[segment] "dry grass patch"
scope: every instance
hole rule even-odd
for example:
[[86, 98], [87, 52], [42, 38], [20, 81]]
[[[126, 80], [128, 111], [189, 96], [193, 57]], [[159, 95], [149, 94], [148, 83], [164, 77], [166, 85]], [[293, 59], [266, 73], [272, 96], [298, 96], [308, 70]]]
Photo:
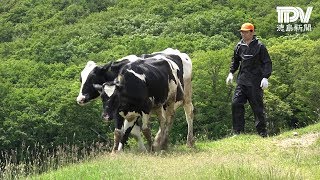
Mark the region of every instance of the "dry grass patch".
[[320, 137], [320, 133], [311, 133], [309, 134], [305, 134], [301, 136], [298, 136], [294, 134], [293, 137], [280, 140], [275, 140], [276, 145], [280, 147], [286, 148], [293, 147], [307, 147], [311, 145], [317, 141]]

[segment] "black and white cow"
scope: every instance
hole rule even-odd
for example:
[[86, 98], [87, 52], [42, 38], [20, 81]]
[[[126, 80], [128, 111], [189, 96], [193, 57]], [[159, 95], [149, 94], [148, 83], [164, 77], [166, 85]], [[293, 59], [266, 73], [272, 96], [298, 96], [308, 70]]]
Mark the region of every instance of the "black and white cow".
[[[134, 55], [130, 55], [115, 62], [109, 63], [103, 66], [97, 66], [93, 61], [89, 61], [86, 66], [81, 73], [81, 86], [79, 94], [77, 98], [77, 102], [81, 105], [83, 105], [99, 96], [99, 91], [95, 90], [95, 86], [100, 85], [116, 78], [121, 68], [126, 64], [135, 61], [140, 58]], [[179, 51], [169, 48], [163, 51], [151, 54], [143, 55], [142, 58], [145, 58], [160, 55], [176, 55], [180, 57], [183, 61], [183, 67], [184, 71], [183, 75], [184, 89], [184, 98], [183, 102], [186, 116], [188, 123], [188, 132], [192, 132], [188, 134], [188, 146], [192, 146], [193, 128], [192, 124], [193, 118], [193, 112], [192, 114], [193, 107], [191, 101], [191, 73], [192, 69], [191, 62], [189, 56]], [[145, 149], [143, 143], [140, 132], [140, 127], [133, 127], [133, 132], [138, 139], [140, 149]], [[149, 128], [144, 128], [143, 131], [147, 139], [149, 145], [151, 140], [148, 136], [150, 135]], [[120, 134], [121, 128], [116, 128], [115, 134]], [[116, 126], [120, 127], [121, 123], [124, 123], [120, 121], [116, 121]], [[113, 150], [115, 150], [118, 144], [115, 142]], [[115, 135], [115, 139], [119, 136]], [[105, 120], [108, 118], [104, 116]]]
[[[113, 81], [118, 75], [121, 69], [124, 65], [137, 60], [139, 58], [134, 55], [129, 55], [117, 61], [108, 63], [102, 66], [98, 66], [95, 62], [91, 61], [90, 60], [82, 71], [80, 77], [81, 86], [79, 94], [76, 100], [79, 105], [84, 105], [100, 96], [100, 92], [95, 87], [101, 85], [104, 83], [109, 81]], [[138, 144], [140, 150], [145, 151], [146, 149], [144, 145], [143, 140], [141, 136], [141, 128], [138, 124], [132, 128], [131, 134], [135, 136], [137, 140]], [[121, 117], [117, 117], [118, 120], [115, 125], [117, 129], [121, 129], [122, 124], [121, 123]], [[115, 140], [114, 148], [113, 146], [113, 151], [117, 150], [118, 145]], [[109, 120], [109, 118], [103, 116], [104, 120]], [[151, 140], [148, 139], [148, 144], [151, 144]]]
[[165, 149], [167, 145], [169, 131], [173, 122], [172, 118], [178, 106], [183, 104], [185, 111], [188, 127], [187, 146], [193, 146], [193, 106], [191, 100], [192, 89], [191, 84], [192, 64], [189, 56], [176, 50], [170, 49], [171, 53], [155, 53], [142, 60], [138, 60], [125, 65], [120, 72], [117, 79], [112, 83], [108, 83], [103, 86], [104, 92], [108, 98], [104, 105], [104, 112], [109, 116], [120, 115], [125, 119], [124, 126], [124, 135], [120, 137], [120, 144], [117, 150], [121, 150], [126, 141], [131, 130], [134, 126], [138, 118], [142, 116], [143, 130], [149, 123], [149, 117], [152, 112], [158, 115], [160, 127], [153, 144], [154, 149]]

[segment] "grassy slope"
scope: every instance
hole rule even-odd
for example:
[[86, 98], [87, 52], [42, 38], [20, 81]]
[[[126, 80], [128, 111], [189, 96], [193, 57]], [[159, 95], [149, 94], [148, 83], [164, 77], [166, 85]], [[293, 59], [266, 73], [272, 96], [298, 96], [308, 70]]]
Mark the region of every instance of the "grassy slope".
[[195, 149], [191, 150], [181, 146], [174, 147], [165, 153], [153, 154], [139, 154], [135, 152], [126, 152], [121, 154], [115, 155], [106, 154], [84, 163], [71, 165], [36, 177], [31, 177], [31, 179], [103, 179], [320, 179], [320, 123], [295, 131], [299, 133], [295, 137], [292, 130], [278, 136], [263, 139], [255, 135], [244, 135], [222, 139], [218, 141], [204, 142], [197, 142]]

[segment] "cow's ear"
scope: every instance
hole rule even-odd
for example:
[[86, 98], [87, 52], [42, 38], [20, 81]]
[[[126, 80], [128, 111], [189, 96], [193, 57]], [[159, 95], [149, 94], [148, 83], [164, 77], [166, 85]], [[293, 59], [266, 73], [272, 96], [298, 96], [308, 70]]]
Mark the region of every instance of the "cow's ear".
[[124, 91], [123, 90], [123, 85], [122, 85], [119, 83], [116, 84], [116, 89], [120, 92]]
[[110, 70], [111, 68], [112, 62], [109, 62], [109, 63], [103, 66], [102, 69], [105, 73], [106, 72]]
[[103, 90], [103, 86], [99, 84], [93, 84], [93, 86], [98, 92], [99, 90], [100, 95], [101, 94]]
[[98, 65], [95, 69], [95, 72], [99, 75], [103, 74], [104, 72], [103, 67], [99, 66]]
[[113, 94], [116, 88], [116, 85], [115, 84], [111, 84], [107, 83], [103, 85], [103, 88], [104, 92], [109, 96], [107, 97], [111, 97]]
[[88, 61], [86, 66], [93, 66], [97, 64], [93, 61]]
[[121, 80], [122, 81], [123, 80], [123, 76], [122, 75], [118, 75], [117, 79], [114, 80], [114, 84], [116, 85], [117, 89], [121, 90], [122, 88]]

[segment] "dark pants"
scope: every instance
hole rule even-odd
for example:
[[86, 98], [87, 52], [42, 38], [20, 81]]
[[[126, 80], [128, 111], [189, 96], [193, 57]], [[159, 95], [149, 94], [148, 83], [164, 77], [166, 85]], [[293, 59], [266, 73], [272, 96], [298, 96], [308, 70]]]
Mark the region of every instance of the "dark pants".
[[259, 87], [251, 86], [237, 85], [234, 94], [232, 101], [232, 111], [233, 129], [235, 133], [239, 133], [244, 132], [245, 122], [244, 116], [245, 112], [244, 104], [248, 101], [250, 105], [255, 116], [255, 124], [258, 134], [262, 134], [266, 133], [266, 127], [265, 116], [263, 100], [263, 90]]

